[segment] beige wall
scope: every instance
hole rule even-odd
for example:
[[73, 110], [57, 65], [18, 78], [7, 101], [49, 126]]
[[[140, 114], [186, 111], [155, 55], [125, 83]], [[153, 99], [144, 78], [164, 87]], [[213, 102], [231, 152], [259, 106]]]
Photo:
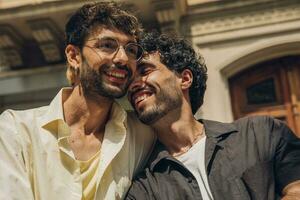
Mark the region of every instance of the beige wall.
[[[238, 72], [254, 64], [270, 59], [287, 55], [300, 55], [300, 4], [295, 1], [290, 1], [291, 3], [280, 5], [272, 4], [272, 6], [259, 7], [255, 10], [250, 8], [248, 14], [243, 7], [237, 8], [233, 8], [233, 11], [228, 13], [222, 13], [222, 11], [216, 11], [216, 13], [204, 17], [203, 13], [200, 15], [194, 14], [186, 17], [181, 26], [183, 35], [191, 40], [194, 46], [205, 58], [208, 69], [208, 85], [203, 107], [198, 111], [197, 116], [205, 118], [228, 122], [233, 120], [228, 82], [228, 78], [234, 75]], [[221, 12], [219, 16], [217, 12]]]
[[5, 8], [11, 8], [21, 6], [33, 4], [38, 4], [46, 2], [55, 1], [62, 1], [60, 0], [0, 0], [0, 9]]

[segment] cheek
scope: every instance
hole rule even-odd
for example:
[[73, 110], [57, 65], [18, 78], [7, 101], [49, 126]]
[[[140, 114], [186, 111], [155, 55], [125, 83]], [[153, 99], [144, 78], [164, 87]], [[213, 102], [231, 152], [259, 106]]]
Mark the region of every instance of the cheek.
[[170, 82], [174, 81], [174, 77], [167, 74], [168, 75], [164, 74], [157, 72], [159, 73], [152, 73], [146, 76], [145, 81], [147, 83], [151, 83], [155, 85], [159, 88], [164, 88], [168, 89], [169, 85], [170, 87]]
[[87, 56], [85, 60], [87, 62], [89, 66], [95, 70], [97, 70], [102, 67], [101, 66], [105, 64], [109, 64], [110, 60], [111, 59], [106, 58], [105, 56], [101, 56], [97, 54], [92, 54], [88, 56]]
[[161, 80], [160, 80], [163, 75], [159, 75], [159, 73], [155, 73], [153, 72], [151, 73], [147, 75], [146, 75], [144, 79], [146, 83], [161, 83]]
[[136, 73], [137, 65], [134, 61], [134, 64], [133, 62], [129, 62], [128, 65], [128, 66], [130, 69], [132, 73], [133, 77], [134, 77], [134, 76], [137, 72]]

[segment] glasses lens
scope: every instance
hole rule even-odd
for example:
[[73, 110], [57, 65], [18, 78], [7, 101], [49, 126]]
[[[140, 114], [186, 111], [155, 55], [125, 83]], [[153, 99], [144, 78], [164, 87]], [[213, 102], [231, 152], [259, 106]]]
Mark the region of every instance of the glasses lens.
[[98, 49], [103, 52], [108, 53], [110, 54], [115, 52], [118, 48], [119, 46], [117, 41], [113, 39], [100, 39], [98, 42]]
[[142, 47], [139, 45], [134, 43], [130, 43], [126, 45], [125, 50], [126, 53], [128, 57], [135, 60], [139, 60], [142, 57], [143, 51]]

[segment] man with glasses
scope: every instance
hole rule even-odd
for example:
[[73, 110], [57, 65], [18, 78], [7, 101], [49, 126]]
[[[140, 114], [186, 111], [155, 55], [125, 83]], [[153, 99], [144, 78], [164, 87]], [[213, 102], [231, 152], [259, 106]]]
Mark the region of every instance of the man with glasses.
[[65, 52], [68, 64], [67, 77], [73, 88], [63, 88], [53, 100], [49, 106], [21, 111], [7, 110], [0, 117], [0, 199], [40, 199], [44, 200], [87, 199], [119, 199], [123, 197], [130, 185], [134, 173], [141, 167], [153, 143], [154, 139], [151, 129], [139, 123], [132, 113], [127, 113], [113, 100], [124, 95], [136, 69], [136, 65], [143, 53], [143, 49], [136, 43], [140, 30], [139, 23], [135, 17], [114, 3], [108, 2], [97, 3], [85, 5], [72, 15], [66, 26], [66, 45]]

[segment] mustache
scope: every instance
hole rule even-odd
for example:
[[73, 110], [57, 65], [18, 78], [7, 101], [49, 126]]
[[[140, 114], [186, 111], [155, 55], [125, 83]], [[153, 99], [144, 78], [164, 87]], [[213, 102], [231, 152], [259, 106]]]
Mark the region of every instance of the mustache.
[[112, 69], [116, 69], [125, 70], [127, 73], [127, 77], [132, 78], [133, 74], [132, 70], [126, 65], [114, 64], [103, 64], [100, 66], [99, 66], [98, 70], [93, 69], [93, 67], [92, 67], [87, 63], [86, 59], [84, 59], [83, 64], [84, 65], [88, 66], [90, 68], [95, 72], [98, 74], [102, 74], [101, 73], [106, 71], [107, 70]]
[[114, 69], [118, 69], [123, 70], [127, 72], [127, 76], [130, 77], [132, 77], [133, 73], [131, 69], [125, 65], [114, 64], [108, 65], [110, 64], [103, 64], [102, 67], [100, 67], [98, 72], [100, 73], [101, 71], [105, 71], [109, 69], [109, 70]]
[[141, 92], [139, 91], [144, 91], [154, 93], [154, 88], [151, 87], [146, 85], [146, 86], [137, 87], [132, 89], [133, 90], [128, 90], [128, 98], [130, 99], [129, 101], [131, 100], [133, 95], [136, 93]]

